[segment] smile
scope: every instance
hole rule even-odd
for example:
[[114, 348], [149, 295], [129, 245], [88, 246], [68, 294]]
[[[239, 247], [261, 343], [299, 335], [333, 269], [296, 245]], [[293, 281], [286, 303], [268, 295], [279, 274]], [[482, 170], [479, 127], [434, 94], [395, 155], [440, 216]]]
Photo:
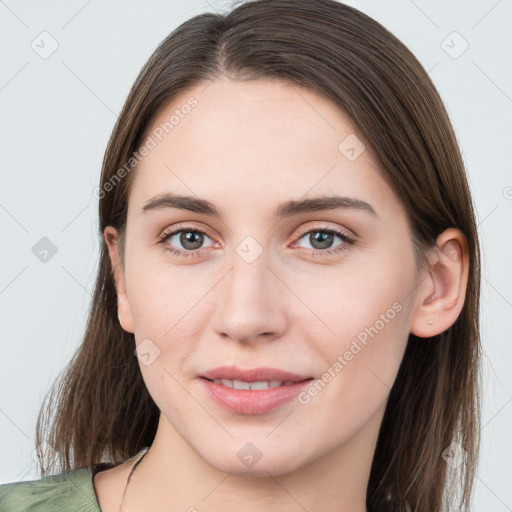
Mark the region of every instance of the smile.
[[240, 380], [230, 379], [215, 379], [211, 381], [232, 389], [243, 390], [261, 390], [283, 386], [288, 386], [293, 384], [293, 381], [288, 381], [284, 382], [280, 381], [264, 381], [248, 382]]

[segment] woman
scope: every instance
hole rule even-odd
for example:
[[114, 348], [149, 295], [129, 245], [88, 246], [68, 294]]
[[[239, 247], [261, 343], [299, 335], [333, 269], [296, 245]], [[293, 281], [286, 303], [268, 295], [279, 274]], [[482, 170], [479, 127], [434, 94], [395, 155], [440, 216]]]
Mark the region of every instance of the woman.
[[[480, 262], [474, 211], [460, 152], [444, 106], [426, 72], [409, 50], [381, 25], [355, 9], [330, 0], [258, 0], [242, 4], [224, 16], [204, 13], [182, 24], [160, 44], [141, 71], [127, 99], [107, 147], [98, 190], [102, 254], [85, 340], [42, 408], [37, 427], [37, 441], [44, 479], [0, 486], [0, 510], [120, 510], [243, 510], [440, 511], [452, 502], [469, 508], [478, 448], [479, 316]], [[51, 465], [62, 473], [49, 475]]]

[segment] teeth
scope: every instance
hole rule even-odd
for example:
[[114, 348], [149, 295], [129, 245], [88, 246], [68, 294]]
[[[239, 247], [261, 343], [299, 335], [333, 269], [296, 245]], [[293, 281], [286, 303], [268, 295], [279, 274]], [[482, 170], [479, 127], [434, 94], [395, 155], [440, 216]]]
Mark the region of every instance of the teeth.
[[238, 380], [224, 379], [214, 379], [214, 382], [233, 389], [248, 390], [261, 390], [265, 389], [278, 387], [282, 385], [289, 385], [293, 384], [293, 381], [282, 382], [280, 381], [271, 381], [249, 382], [242, 381]]

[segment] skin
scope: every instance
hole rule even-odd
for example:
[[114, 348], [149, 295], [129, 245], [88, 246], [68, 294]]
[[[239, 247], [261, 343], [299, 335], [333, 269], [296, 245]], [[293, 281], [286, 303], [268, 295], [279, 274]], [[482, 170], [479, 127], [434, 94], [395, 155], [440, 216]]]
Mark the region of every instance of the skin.
[[[425, 338], [449, 329], [463, 308], [469, 262], [463, 233], [453, 227], [443, 232], [427, 256], [434, 271], [417, 272], [406, 212], [382, 176], [370, 147], [352, 162], [337, 147], [350, 133], [365, 141], [335, 104], [311, 91], [277, 81], [234, 82], [224, 78], [184, 91], [160, 112], [151, 129], [168, 120], [173, 111], [193, 96], [199, 103], [138, 165], [130, 194], [124, 268], [119, 263], [115, 228], [107, 227], [104, 234], [116, 275], [119, 320], [124, 330], [134, 333], [137, 345], [148, 337], [161, 353], [149, 366], [138, 362], [145, 382], [161, 414], [154, 444], [133, 475], [123, 502], [123, 511], [191, 510], [210, 511], [293, 511], [314, 510], [365, 511], [366, 490], [375, 445], [389, 393], [411, 332]], [[216, 366], [235, 364], [244, 368], [269, 366], [320, 378], [365, 328], [373, 325], [397, 302], [401, 308], [307, 405], [294, 400], [264, 415], [240, 415], [222, 409], [203, 392], [197, 375]], [[379, 217], [360, 210], [321, 210], [275, 221], [271, 212], [282, 202], [332, 194], [344, 195], [371, 203]], [[140, 213], [146, 201], [163, 192], [195, 195], [213, 202], [222, 212], [222, 220], [188, 210], [168, 209]], [[132, 460], [118, 467], [97, 474], [94, 482], [103, 511], [118, 511]], [[174, 256], [156, 241], [162, 233], [184, 225], [206, 232], [196, 256]], [[322, 245], [312, 237], [327, 226], [350, 234], [356, 242], [350, 245], [334, 235], [330, 244]], [[264, 251], [250, 264], [235, 249], [248, 236], [252, 236]], [[241, 463], [236, 453], [249, 441], [261, 452], [261, 459], [250, 468]], [[181, 241], [178, 233], [166, 245], [190, 251], [194, 244]], [[310, 255], [313, 249], [326, 251], [346, 244], [339, 253]], [[299, 228], [310, 228], [314, 233], [299, 234]]]

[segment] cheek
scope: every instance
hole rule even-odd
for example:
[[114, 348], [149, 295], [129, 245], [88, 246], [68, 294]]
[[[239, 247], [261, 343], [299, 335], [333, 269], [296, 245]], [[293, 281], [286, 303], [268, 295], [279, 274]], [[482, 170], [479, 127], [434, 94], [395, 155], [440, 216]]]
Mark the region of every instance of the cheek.
[[[198, 331], [200, 327], [197, 316], [200, 310], [197, 306], [193, 308], [195, 293], [189, 291], [179, 293], [181, 282], [177, 282], [168, 269], [157, 270], [148, 266], [142, 266], [132, 273], [132, 286], [130, 290], [130, 306], [134, 321], [134, 332], [137, 355], [141, 372], [147, 388], [154, 401], [160, 409], [186, 407], [188, 401], [185, 395], [180, 399], [183, 392], [183, 380], [180, 375], [183, 365], [195, 350], [195, 340], [199, 339]], [[185, 413], [179, 409], [176, 413]]]
[[[383, 411], [403, 357], [408, 337], [406, 315], [406, 308], [397, 302], [372, 300], [366, 303], [363, 313], [352, 305], [342, 316], [347, 321], [336, 324], [338, 336], [334, 341], [317, 344], [315, 348], [321, 353], [324, 363], [324, 371], [298, 399], [308, 416], [318, 418], [318, 424], [324, 424], [323, 437], [338, 442], [349, 439], [359, 431], [374, 417]], [[353, 310], [355, 315], [349, 316]]]
[[[202, 306], [207, 302], [197, 300], [205, 294], [195, 286], [186, 286], [192, 280], [183, 278], [178, 272], [171, 272], [169, 268], [157, 270], [148, 266], [133, 274], [134, 278], [133, 294], [130, 301], [134, 319], [135, 336], [140, 369], [147, 388], [154, 401], [162, 411], [166, 411], [178, 417], [187, 418], [193, 403], [186, 389], [185, 370], [188, 361], [197, 350], [197, 342], [201, 337], [203, 326], [200, 321], [207, 317], [207, 313]], [[150, 353], [150, 364], [144, 359], [143, 352]]]
[[347, 348], [351, 340], [359, 339], [362, 343], [377, 336], [381, 339], [388, 338], [394, 332], [403, 332], [407, 322], [404, 313], [411, 300], [409, 293], [412, 280], [412, 269], [408, 265], [392, 268], [388, 267], [385, 272], [382, 265], [368, 266], [358, 268], [354, 267], [348, 269], [334, 268], [328, 273], [315, 279], [315, 287], [311, 287], [311, 280], [304, 280], [298, 293], [306, 298], [315, 320], [309, 324], [323, 326], [322, 335], [318, 340], [325, 340], [325, 346], [337, 351]]
[[[410, 291], [414, 276], [414, 261], [411, 253], [409, 258], [399, 260], [381, 257], [374, 264], [342, 271], [336, 270], [325, 284], [322, 293], [309, 294], [312, 307], [323, 321], [334, 333], [311, 340], [314, 350], [321, 355], [325, 368], [324, 372], [302, 397], [311, 414], [330, 417], [334, 436], [340, 423], [346, 425], [349, 430], [354, 432], [384, 404], [397, 374], [410, 333], [408, 328], [413, 296]], [[330, 407], [322, 407], [326, 402]]]
[[315, 355], [319, 355], [324, 364], [323, 373], [298, 397], [302, 407], [303, 414], [317, 419], [316, 424], [321, 430], [321, 437], [334, 446], [344, 442], [353, 437], [367, 425], [373, 424], [383, 412], [392, 386], [396, 377], [408, 339], [407, 318], [409, 307], [396, 300], [396, 293], [368, 293], [360, 294], [355, 290], [350, 300], [324, 311], [337, 335], [319, 343], [318, 338], [311, 341]]
[[201, 309], [201, 299], [205, 294], [206, 285], [203, 279], [194, 274], [193, 267], [172, 268], [170, 264], [166, 263], [163, 255], [156, 258], [150, 254], [147, 258], [139, 258], [132, 267], [130, 275], [130, 280], [127, 284], [129, 296], [129, 301], [135, 324], [136, 337], [152, 335], [162, 343], [184, 336], [197, 324], [197, 316]]

